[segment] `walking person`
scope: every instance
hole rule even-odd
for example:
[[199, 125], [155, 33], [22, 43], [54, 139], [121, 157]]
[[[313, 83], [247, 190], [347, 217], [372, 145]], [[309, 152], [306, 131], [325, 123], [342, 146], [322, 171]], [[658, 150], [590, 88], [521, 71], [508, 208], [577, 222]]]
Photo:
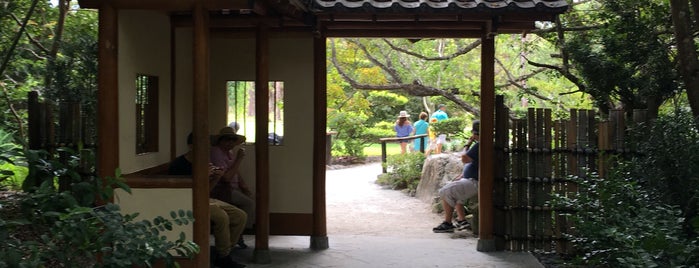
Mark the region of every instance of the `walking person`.
[[[398, 138], [407, 137], [412, 133], [414, 129], [411, 123], [408, 118], [409, 118], [409, 114], [405, 111], [400, 111], [398, 118], [394, 127], [394, 129]], [[407, 148], [408, 140], [401, 140], [400, 143], [401, 150], [401, 154], [406, 154]]]
[[[427, 121], [428, 115], [424, 112], [419, 113], [419, 119], [414, 125], [414, 135], [428, 134], [429, 124]], [[418, 139], [420, 138], [414, 140], [414, 144], [413, 149], [415, 151], [420, 151], [421, 149], [426, 152], [428, 151], [427, 142], [427, 138]]]
[[[449, 118], [447, 113], [446, 112], [446, 106], [443, 104], [439, 104], [437, 110], [432, 114], [431, 118], [436, 118], [438, 123]], [[446, 144], [446, 134], [439, 134], [436, 141], [436, 148], [435, 153], [439, 155], [442, 151], [442, 147], [445, 142]]]

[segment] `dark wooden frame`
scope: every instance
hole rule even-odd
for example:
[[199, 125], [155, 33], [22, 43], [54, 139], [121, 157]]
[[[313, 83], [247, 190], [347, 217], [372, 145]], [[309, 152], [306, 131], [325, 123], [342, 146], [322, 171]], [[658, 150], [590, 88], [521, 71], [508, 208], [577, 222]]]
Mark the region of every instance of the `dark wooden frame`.
[[[315, 14], [316, 24], [310, 25], [300, 19], [299, 10], [293, 8], [283, 11], [283, 3], [269, 1], [191, 0], [174, 1], [166, 0], [141, 1], [137, 0], [79, 0], [82, 8], [100, 8], [99, 35], [98, 125], [99, 131], [98, 176], [112, 176], [119, 163], [118, 121], [118, 9], [141, 9], [173, 12], [172, 26], [193, 26], [193, 115], [199, 120], [194, 120], [193, 206], [196, 219], [208, 219], [208, 186], [207, 173], [209, 134], [209, 118], [196, 116], [208, 114], [209, 83], [208, 78], [210, 32], [241, 31], [254, 32], [257, 40], [256, 67], [256, 81], [261, 81], [262, 90], [256, 90], [260, 100], [267, 98], [269, 77], [268, 38], [270, 32], [288, 30], [313, 31], [315, 35], [314, 48], [314, 76], [313, 189], [312, 248], [327, 248], [325, 200], [326, 128], [325, 45], [326, 37], [384, 37], [479, 38], [483, 39], [481, 89], [481, 133], [479, 203], [479, 250], [487, 251], [494, 250], [492, 198], [493, 181], [494, 75], [494, 46], [493, 35], [497, 33], [521, 33], [534, 29], [534, 20], [554, 20], [555, 12], [494, 13], [490, 12], [459, 14], [365, 14], [354, 12], [343, 14]], [[269, 149], [267, 143], [256, 142], [256, 155], [258, 223], [256, 245], [257, 261], [268, 261], [269, 217]], [[209, 224], [198, 220], [194, 225], [194, 242], [203, 245], [208, 245]], [[268, 126], [264, 116], [269, 111], [262, 105], [257, 117], [258, 140], [265, 140]], [[210, 15], [212, 10], [254, 11], [255, 15], [226, 18]], [[208, 266], [209, 248], [204, 246], [193, 262], [186, 264], [195, 267]], [[286, 17], [265, 17], [268, 8], [288, 13]], [[171, 142], [171, 148], [177, 147]]]

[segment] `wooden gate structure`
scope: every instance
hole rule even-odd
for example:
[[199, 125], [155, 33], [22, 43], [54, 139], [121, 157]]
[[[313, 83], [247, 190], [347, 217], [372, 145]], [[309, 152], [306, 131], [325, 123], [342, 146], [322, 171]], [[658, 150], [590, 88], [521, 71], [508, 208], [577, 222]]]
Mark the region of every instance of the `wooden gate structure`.
[[[80, 103], [76, 102], [62, 102], [40, 101], [38, 91], [30, 91], [27, 100], [28, 124], [28, 148], [34, 150], [44, 150], [49, 153], [49, 157], [53, 157], [57, 156], [61, 162], [69, 161], [67, 151], [57, 150], [60, 148], [69, 148], [81, 155], [80, 170], [81, 176], [94, 176], [94, 165], [93, 161], [88, 161], [88, 155], [94, 155], [96, 147], [95, 140], [96, 134], [87, 121], [85, 113], [82, 111]], [[59, 178], [59, 190], [66, 190], [70, 183], [70, 178]]]
[[[566, 234], [571, 234], [572, 223], [566, 215], [575, 212], [570, 208], [553, 206], [551, 202], [554, 195], [572, 197], [578, 193], [578, 187], [571, 178], [575, 176], [584, 178], [592, 172], [596, 172], [603, 178], [609, 167], [610, 155], [623, 155], [631, 152], [625, 145], [625, 133], [627, 126], [622, 109], [610, 111], [609, 119], [602, 121], [597, 120], [595, 111], [572, 109], [568, 120], [552, 120], [551, 109], [529, 108], [526, 117], [521, 119], [510, 119], [509, 110], [504, 104], [504, 97], [496, 96], [495, 143], [495, 166], [493, 203], [494, 209], [494, 233], [498, 249], [516, 251], [536, 251], [570, 253], [572, 249]], [[640, 122], [645, 119], [645, 111], [637, 109], [634, 113], [634, 121]]]

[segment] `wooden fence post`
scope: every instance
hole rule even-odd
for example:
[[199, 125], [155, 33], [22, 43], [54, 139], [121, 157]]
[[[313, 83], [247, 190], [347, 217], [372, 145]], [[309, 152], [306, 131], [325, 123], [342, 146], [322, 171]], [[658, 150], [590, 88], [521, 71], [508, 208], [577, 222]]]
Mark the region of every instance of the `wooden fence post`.
[[507, 142], [507, 137], [509, 133], [507, 124], [509, 113], [504, 104], [504, 97], [497, 94], [495, 102], [495, 116], [494, 171], [493, 203], [494, 211], [493, 210], [495, 249], [500, 250], [505, 249], [505, 232], [506, 224], [505, 216], [506, 212], [505, 208], [507, 195], [505, 177], [507, 167], [508, 169], [506, 152]]

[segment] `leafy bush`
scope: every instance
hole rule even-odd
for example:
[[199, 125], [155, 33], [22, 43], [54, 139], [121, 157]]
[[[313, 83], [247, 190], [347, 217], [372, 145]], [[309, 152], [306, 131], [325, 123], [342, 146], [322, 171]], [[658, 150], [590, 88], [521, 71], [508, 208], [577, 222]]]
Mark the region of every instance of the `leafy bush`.
[[26, 167], [19, 166], [17, 161], [21, 159], [21, 147], [17, 145], [13, 142], [14, 140], [11, 134], [5, 132], [0, 129], [0, 189], [7, 188], [15, 190], [20, 188], [23, 179], [26, 175], [27, 171]]
[[366, 114], [359, 112], [331, 112], [328, 116], [328, 126], [337, 131], [336, 142], [333, 142], [333, 155], [345, 155], [361, 157], [363, 156], [363, 150], [365, 143], [362, 138], [365, 133], [366, 129], [363, 124], [368, 118]]
[[575, 199], [566, 199], [566, 204], [577, 211], [572, 217], [575, 228], [572, 241], [580, 255], [578, 261], [586, 265], [608, 267], [674, 267], [691, 264], [693, 260], [692, 254], [697, 252], [697, 245], [686, 239], [681, 228], [682, 217], [681, 212], [677, 207], [668, 205], [654, 198], [652, 194], [641, 186], [636, 178], [631, 178], [629, 172], [623, 171], [629, 167], [623, 166], [614, 171], [607, 178], [601, 179], [594, 173], [586, 179], [574, 178], [581, 190]]
[[[96, 208], [76, 206], [65, 193], [54, 192], [47, 183], [34, 193], [23, 197], [22, 207], [25, 213], [16, 218], [0, 219], [0, 237], [4, 242], [0, 247], [0, 267], [39, 267], [43, 264], [50, 264], [45, 267], [76, 267], [80, 266], [101, 267], [129, 267], [133, 265], [150, 265], [157, 260], [164, 260], [168, 267], [177, 267], [170, 249], [184, 256], [191, 256], [198, 251], [198, 246], [192, 242], [185, 239], [184, 233], [180, 233], [179, 239], [173, 242], [161, 235], [164, 230], [172, 230], [173, 222], [178, 225], [184, 225], [193, 221], [192, 212], [171, 212], [171, 220], [159, 216], [152, 221], [134, 221], [138, 214], [122, 215], [117, 205], [111, 203]], [[35, 203], [36, 199], [43, 200], [56, 200], [60, 204], [70, 204], [74, 205], [60, 210], [40, 210], [46, 205]], [[13, 234], [24, 230], [24, 235], [18, 236]], [[31, 230], [28, 235], [26, 230]]]
[[698, 211], [699, 207], [699, 133], [690, 113], [678, 111], [677, 112], [659, 117], [651, 126], [640, 125], [633, 133], [634, 147], [640, 154], [632, 159], [632, 175], [641, 180], [644, 186], [658, 194], [663, 202], [679, 207], [682, 211], [686, 230], [696, 236], [698, 232], [694, 231], [690, 223], [699, 221]]
[[640, 153], [628, 159], [612, 159], [617, 163], [606, 178], [599, 178], [596, 173], [584, 178], [575, 178], [580, 190], [577, 196], [557, 199], [562, 205], [578, 211], [571, 215], [575, 228], [571, 236], [577, 251], [577, 262], [594, 267], [692, 267], [699, 262], [699, 241], [696, 234], [699, 229], [699, 218], [696, 213], [699, 185], [699, 157], [696, 152], [699, 148], [699, 135], [690, 114], [677, 113], [658, 118], [652, 126], [638, 126], [631, 132], [635, 134], [632, 145]]
[[[40, 183], [40, 187], [30, 187], [31, 191], [10, 201], [6, 200], [0, 206], [0, 242], [0, 267], [77, 267], [81, 266], [94, 267], [111, 267], [150, 266], [154, 260], [164, 260], [169, 267], [177, 266], [170, 251], [174, 251], [184, 256], [191, 256], [198, 251], [198, 246], [190, 241], [186, 241], [183, 232], [176, 241], [169, 241], [160, 233], [166, 230], [172, 230], [173, 222], [178, 225], [184, 225], [193, 221], [192, 212], [171, 212], [171, 220], [159, 216], [152, 221], [135, 221], [137, 214], [122, 215], [117, 205], [109, 203], [103, 206], [93, 207], [98, 200], [110, 200], [113, 196], [114, 188], [120, 188], [130, 193], [129, 187], [122, 182], [118, 169], [114, 178], [109, 177], [102, 179], [90, 175], [84, 176], [84, 166], [80, 165], [87, 154], [78, 155], [69, 150], [62, 150], [63, 161], [47, 160], [49, 154], [44, 151], [28, 151], [27, 162], [33, 165], [35, 183]], [[57, 189], [56, 185], [62, 180], [67, 183], [64, 189]]]
[[388, 156], [387, 161], [387, 167], [388, 173], [380, 175], [377, 181], [378, 184], [391, 186], [394, 189], [406, 189], [410, 194], [414, 193], [420, 180], [423, 166], [425, 158], [424, 154], [417, 152], [414, 153], [402, 154]]
[[465, 134], [463, 131], [465, 124], [465, 119], [463, 118], [454, 117], [437, 122], [430, 123], [430, 125], [437, 134], [446, 134], [449, 136], [465, 138]]
[[394, 137], [396, 134], [393, 128], [396, 122], [378, 122], [373, 127], [367, 128], [365, 133], [362, 138], [367, 144], [373, 143], [377, 143], [380, 138]]

